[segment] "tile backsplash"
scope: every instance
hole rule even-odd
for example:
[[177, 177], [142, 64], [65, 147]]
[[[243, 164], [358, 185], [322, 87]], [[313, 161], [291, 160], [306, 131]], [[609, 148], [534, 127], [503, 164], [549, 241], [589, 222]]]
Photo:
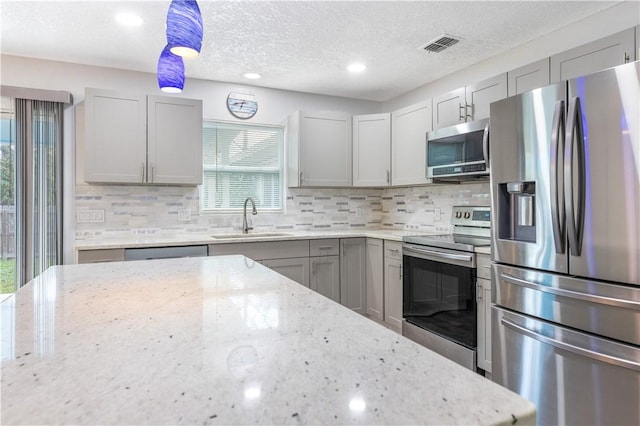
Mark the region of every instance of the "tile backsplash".
[[[258, 211], [258, 215], [252, 217], [255, 231], [293, 230], [351, 229], [361, 227], [395, 229], [409, 229], [447, 232], [451, 230], [450, 222], [451, 208], [455, 205], [490, 205], [488, 182], [480, 183], [436, 185], [379, 189], [287, 189], [285, 212], [271, 213]], [[76, 215], [76, 239], [123, 237], [146, 234], [168, 235], [172, 234], [238, 232], [242, 225], [242, 215], [238, 213], [201, 213], [199, 209], [199, 189], [192, 187], [132, 186], [118, 185], [77, 185], [75, 197]]]

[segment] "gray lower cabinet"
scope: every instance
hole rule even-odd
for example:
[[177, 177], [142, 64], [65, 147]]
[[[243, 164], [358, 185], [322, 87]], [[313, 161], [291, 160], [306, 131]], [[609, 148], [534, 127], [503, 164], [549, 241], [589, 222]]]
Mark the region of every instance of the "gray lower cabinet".
[[275, 259], [262, 261], [263, 265], [309, 288], [309, 258], [289, 258], [287, 259]]
[[117, 249], [106, 249], [84, 250], [79, 250], [77, 254], [77, 263], [81, 264], [103, 262], [108, 262], [125, 261], [125, 248], [119, 248]]
[[477, 367], [489, 373], [492, 371], [491, 358], [491, 278], [490, 268], [491, 262], [488, 255], [478, 255], [477, 302]]
[[369, 317], [380, 321], [384, 321], [384, 261], [383, 240], [371, 238], [367, 238], [366, 243], [366, 268], [367, 298], [367, 313]]
[[402, 279], [403, 275], [402, 264], [402, 246], [400, 242], [384, 241], [384, 248], [384, 322], [396, 331], [401, 333], [402, 325], [402, 303], [403, 299], [402, 294], [403, 290]]
[[309, 287], [313, 290], [339, 303], [340, 301], [340, 264], [338, 255], [332, 255], [328, 256], [309, 257], [310, 270]]
[[253, 242], [229, 243], [209, 244], [208, 252], [210, 256], [223, 255], [243, 255], [257, 261], [273, 259], [300, 258], [309, 256], [309, 240], [292, 240], [288, 241], [275, 241]]
[[363, 314], [367, 313], [367, 281], [366, 258], [366, 238], [349, 238], [340, 240], [340, 303], [358, 313]]

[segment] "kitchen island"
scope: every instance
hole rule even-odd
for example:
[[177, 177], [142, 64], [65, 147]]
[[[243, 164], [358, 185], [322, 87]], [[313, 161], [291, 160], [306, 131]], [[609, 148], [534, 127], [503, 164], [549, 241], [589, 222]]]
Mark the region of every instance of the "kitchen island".
[[1, 424], [450, 424], [535, 424], [535, 407], [519, 396], [283, 276], [243, 256], [212, 257], [106, 263], [52, 267], [0, 304], [2, 317]]

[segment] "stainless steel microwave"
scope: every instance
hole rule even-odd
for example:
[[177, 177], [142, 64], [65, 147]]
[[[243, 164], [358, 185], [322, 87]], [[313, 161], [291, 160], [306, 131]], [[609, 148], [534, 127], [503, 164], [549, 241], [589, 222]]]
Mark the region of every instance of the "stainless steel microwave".
[[489, 139], [489, 118], [481, 120], [464, 123], [440, 129], [427, 133], [427, 164], [426, 177], [434, 179], [471, 179], [489, 177], [488, 145]]

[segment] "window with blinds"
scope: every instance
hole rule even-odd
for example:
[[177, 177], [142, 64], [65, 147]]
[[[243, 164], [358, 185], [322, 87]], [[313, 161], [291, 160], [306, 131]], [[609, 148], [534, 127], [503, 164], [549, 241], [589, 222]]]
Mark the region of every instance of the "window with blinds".
[[282, 210], [284, 128], [205, 121], [203, 127], [203, 181], [201, 193], [201, 206], [203, 211], [225, 211], [242, 209], [246, 197], [252, 197], [259, 210]]

